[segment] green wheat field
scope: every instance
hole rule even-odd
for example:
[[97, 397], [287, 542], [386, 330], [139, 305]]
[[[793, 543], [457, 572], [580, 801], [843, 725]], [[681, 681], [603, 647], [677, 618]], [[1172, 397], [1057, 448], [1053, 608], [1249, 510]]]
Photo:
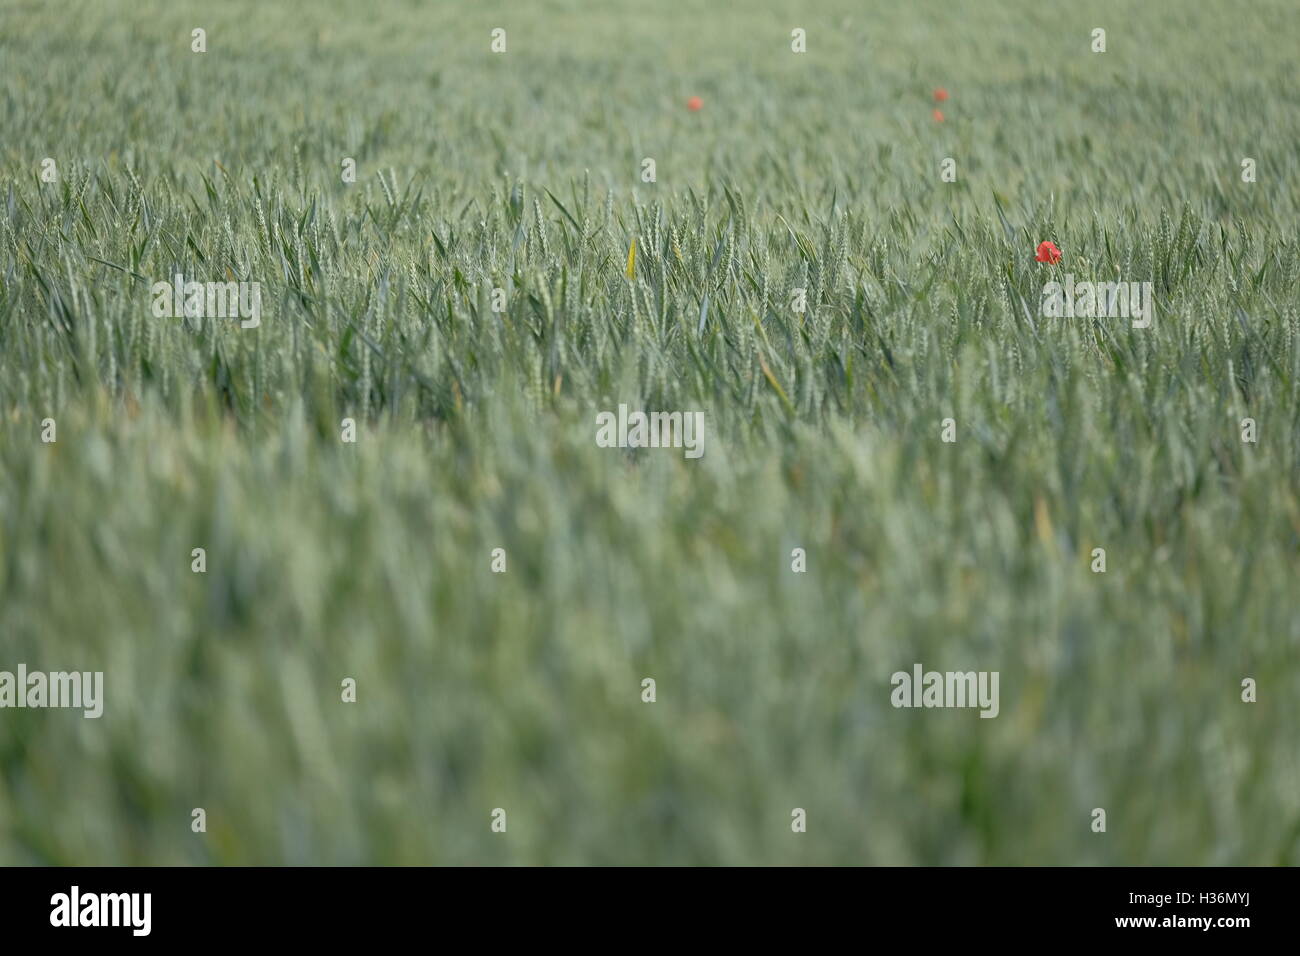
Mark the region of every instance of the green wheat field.
[[[1064, 3], [653, 0], [345, 3], [0, 0], [0, 669], [103, 671], [104, 710], [0, 708], [0, 864], [1278, 865], [1300, 863], [1300, 22], [1292, 0]], [[1069, 273], [1077, 280], [1152, 282], [1154, 321], [1042, 316], [1043, 283]], [[1000, 714], [891, 706], [891, 674], [925, 669], [1000, 673]], [[703, 452], [599, 447], [595, 416], [619, 408], [704, 413]], [[261, 284], [261, 322], [155, 315], [152, 287], [174, 277]], [[1034, 259], [1043, 240], [1062, 250], [1057, 265]]]

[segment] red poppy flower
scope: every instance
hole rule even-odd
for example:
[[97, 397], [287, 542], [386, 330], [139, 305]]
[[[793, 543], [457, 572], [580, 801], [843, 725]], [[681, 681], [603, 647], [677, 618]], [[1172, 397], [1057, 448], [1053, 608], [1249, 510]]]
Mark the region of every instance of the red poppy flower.
[[1037, 248], [1035, 258], [1036, 261], [1054, 265], [1060, 262], [1062, 256], [1062, 252], [1054, 243], [1049, 240], [1044, 240]]
[[686, 105], [689, 110], [695, 112], [700, 111], [703, 106], [703, 102], [700, 96], [691, 96], [688, 100]]
[[938, 109], [934, 109], [932, 114], [935, 121], [938, 122], [943, 122], [945, 118], [943, 112]]
[[949, 95], [945, 88], [936, 88], [933, 93], [933, 97], [936, 102], [943, 102], [948, 100]]

